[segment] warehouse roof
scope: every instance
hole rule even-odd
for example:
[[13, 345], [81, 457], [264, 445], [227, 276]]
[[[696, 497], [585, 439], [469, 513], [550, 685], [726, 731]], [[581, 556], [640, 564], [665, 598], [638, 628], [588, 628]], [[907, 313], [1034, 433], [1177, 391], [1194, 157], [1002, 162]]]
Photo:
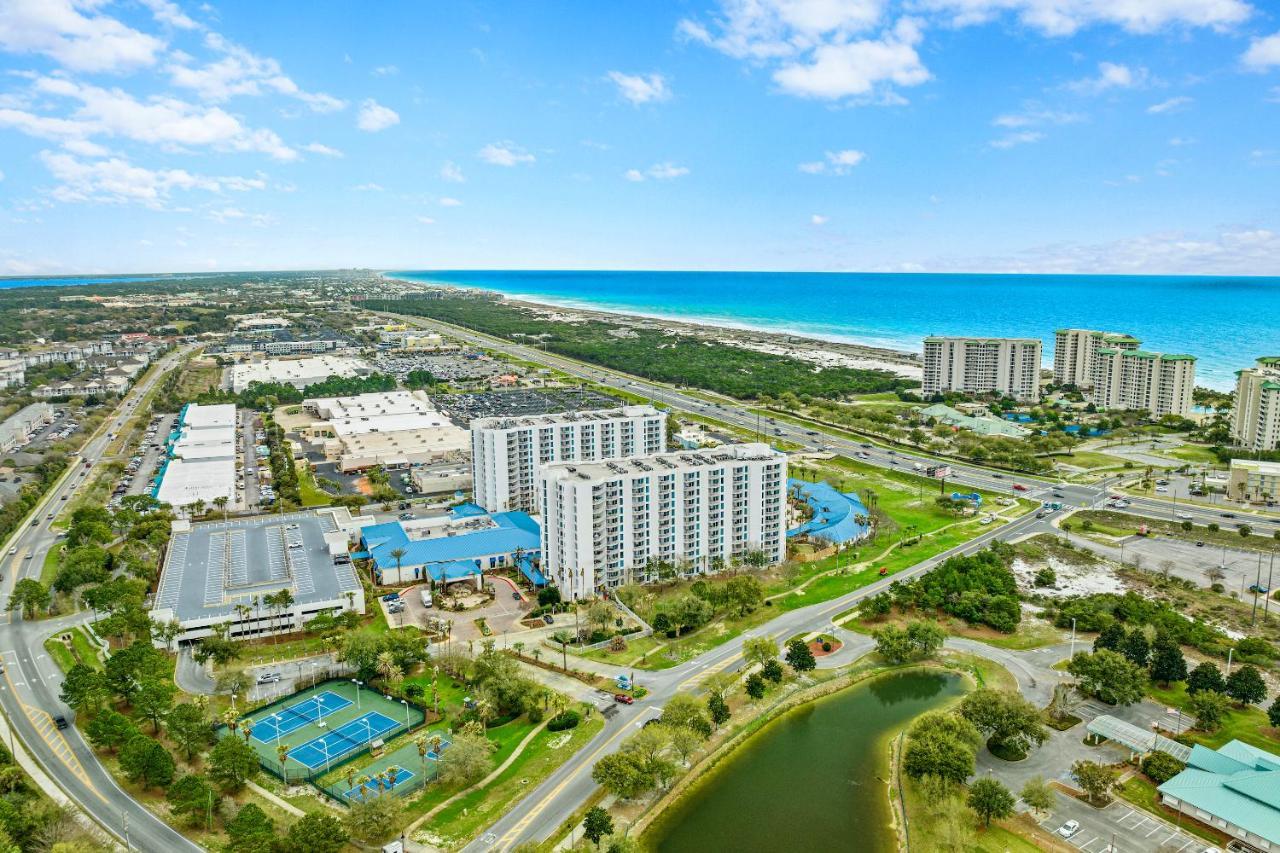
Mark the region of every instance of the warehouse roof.
[[1158, 787], [1161, 793], [1201, 810], [1274, 844], [1280, 844], [1280, 757], [1234, 739], [1216, 751], [1199, 744], [1193, 747], [1187, 761], [1187, 769]]

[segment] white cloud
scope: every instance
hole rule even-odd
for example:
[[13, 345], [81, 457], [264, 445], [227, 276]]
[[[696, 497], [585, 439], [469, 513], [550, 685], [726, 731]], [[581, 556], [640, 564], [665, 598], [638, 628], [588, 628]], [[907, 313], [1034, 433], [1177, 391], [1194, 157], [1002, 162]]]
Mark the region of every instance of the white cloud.
[[261, 189], [266, 183], [259, 178], [211, 177], [194, 174], [182, 169], [168, 169], [152, 170], [137, 166], [120, 157], [87, 162], [65, 152], [41, 151], [38, 157], [59, 184], [52, 191], [53, 198], [66, 202], [136, 203], [156, 209], [162, 209], [173, 190], [200, 190], [218, 194], [226, 187], [240, 190]]
[[630, 75], [617, 71], [609, 71], [607, 77], [617, 85], [620, 95], [634, 105], [670, 100], [671, 92], [664, 76], [658, 73]]
[[375, 67], [372, 72], [376, 76], [394, 76], [399, 74], [399, 68], [393, 64], [392, 64]]
[[892, 30], [878, 38], [820, 45], [805, 59], [783, 65], [773, 73], [773, 79], [783, 91], [803, 97], [831, 99], [872, 95], [878, 88], [889, 84], [906, 87], [920, 85], [932, 77], [922, 63], [916, 49], [922, 35], [918, 22], [904, 17]]
[[1182, 137], [1173, 137], [1168, 140], [1169, 145], [1178, 147], [1196, 144], [1197, 139], [1189, 137]]
[[356, 185], [352, 187], [353, 190], [359, 192], [380, 192], [384, 191], [384, 187], [374, 182], [368, 182], [362, 184]]
[[122, 72], [154, 64], [165, 45], [160, 39], [131, 28], [108, 15], [95, 13], [99, 3], [68, 0], [5, 0], [0, 6], [0, 48], [12, 53], [45, 55], [67, 69], [89, 72]]
[[1254, 10], [1243, 0], [1124, 0], [1120, 2], [1102, 2], [1098, 0], [921, 0], [920, 9], [945, 14], [953, 25], [962, 26], [986, 23], [1008, 13], [1014, 15], [1022, 25], [1050, 36], [1068, 36], [1087, 26], [1102, 25], [1117, 26], [1130, 33], [1151, 33], [1171, 27], [1206, 27], [1223, 30], [1246, 20]]
[[235, 117], [220, 108], [197, 106], [172, 97], [156, 96], [144, 102], [117, 88], [109, 90], [59, 77], [39, 77], [34, 82], [34, 90], [41, 95], [61, 97], [80, 102], [69, 118], [36, 115], [25, 111], [8, 109], [0, 110], [0, 124], [40, 138], [64, 140], [83, 139], [100, 135], [123, 138], [173, 148], [209, 146], [221, 150], [260, 152], [283, 161], [297, 159], [297, 152], [284, 143], [273, 130], [247, 128]]
[[492, 165], [511, 167], [521, 164], [530, 164], [536, 161], [535, 156], [509, 141], [486, 144], [477, 154], [481, 160]]
[[1242, 62], [1246, 68], [1255, 71], [1265, 71], [1280, 65], [1280, 31], [1266, 37], [1253, 40], [1242, 58]]
[[425, 225], [432, 225], [436, 224], [436, 220], [433, 218], [425, 216], [418, 216], [417, 219], [418, 222]]
[[368, 132], [378, 132], [400, 123], [400, 117], [394, 110], [379, 104], [374, 99], [367, 99], [362, 102], [357, 119], [357, 126], [360, 130]]
[[235, 96], [259, 96], [269, 92], [297, 99], [319, 113], [335, 112], [345, 108], [346, 102], [327, 94], [306, 92], [284, 73], [279, 63], [273, 59], [259, 56], [215, 33], [207, 33], [204, 40], [207, 48], [220, 55], [219, 59], [201, 66], [192, 65], [190, 56], [181, 53], [166, 67], [173, 85], [195, 91], [204, 101], [223, 102]]
[[1186, 96], [1176, 96], [1147, 107], [1146, 112], [1150, 114], [1162, 114], [1176, 111], [1185, 106], [1193, 102], [1193, 98]]
[[464, 174], [459, 166], [455, 163], [451, 161], [447, 161], [441, 166], [440, 173], [441, 179], [449, 182], [462, 183], [466, 180]]
[[329, 157], [340, 158], [345, 154], [340, 150], [318, 142], [313, 142], [302, 147], [307, 152]]
[[1124, 89], [1144, 87], [1148, 84], [1150, 77], [1149, 70], [1141, 67], [1133, 69], [1126, 65], [1103, 61], [1098, 64], [1098, 72], [1097, 76], [1080, 79], [1066, 84], [1066, 88], [1079, 94], [1094, 95], [1113, 89]]
[[825, 174], [844, 175], [848, 173], [865, 159], [865, 152], [853, 149], [845, 149], [838, 151], [826, 151], [824, 160], [801, 163], [798, 167], [800, 171], [810, 174]]
[[1016, 128], [1046, 125], [1060, 125], [1077, 123], [1083, 121], [1085, 117], [1078, 113], [1051, 110], [1042, 108], [1033, 103], [1027, 105], [1023, 112], [1003, 114], [993, 119], [993, 125], [1008, 128]]
[[1011, 133], [993, 140], [989, 144], [991, 147], [999, 149], [1009, 149], [1021, 145], [1034, 143], [1040, 141], [1044, 138], [1044, 134], [1039, 131], [1020, 131]]
[[[888, 105], [906, 103], [892, 88], [920, 85], [931, 78], [916, 49], [921, 39], [923, 21], [907, 16], [886, 27], [887, 0], [720, 0], [720, 13], [709, 23], [686, 19], [679, 22], [676, 33], [685, 40], [697, 42], [753, 64], [773, 66], [772, 79], [782, 91], [798, 96], [833, 100], [849, 98], [861, 103]], [[866, 37], [866, 33], [879, 27], [883, 28], [877, 37]]]
[[817, 214], [812, 214], [810, 218], [810, 223], [815, 226], [821, 226], [827, 224], [830, 220], [828, 216]]
[[627, 170], [624, 174], [625, 179], [632, 182], [642, 182], [648, 179], [663, 181], [670, 180], [688, 175], [691, 171], [687, 167], [679, 166], [668, 161], [664, 161], [653, 165], [644, 170], [634, 169]]
[[463, 203], [458, 199], [451, 197], [441, 197], [438, 202], [441, 207], [460, 207]]
[[141, 0], [142, 4], [147, 7], [158, 22], [180, 29], [196, 29], [199, 25], [182, 11], [178, 5], [170, 0]]

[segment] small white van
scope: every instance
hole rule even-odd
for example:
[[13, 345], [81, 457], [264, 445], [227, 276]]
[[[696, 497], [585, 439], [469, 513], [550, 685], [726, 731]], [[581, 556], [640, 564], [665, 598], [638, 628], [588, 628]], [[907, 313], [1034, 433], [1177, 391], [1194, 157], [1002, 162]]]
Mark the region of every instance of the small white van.
[[429, 590], [421, 590], [420, 593], [422, 603], [425, 608], [433, 608], [433, 599]]

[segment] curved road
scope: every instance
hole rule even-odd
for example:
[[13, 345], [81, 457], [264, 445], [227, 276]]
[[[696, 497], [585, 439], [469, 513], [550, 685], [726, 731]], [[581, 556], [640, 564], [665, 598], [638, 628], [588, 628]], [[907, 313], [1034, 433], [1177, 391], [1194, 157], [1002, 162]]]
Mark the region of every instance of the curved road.
[[[83, 612], [33, 623], [7, 612], [0, 616], [0, 655], [4, 672], [0, 679], [0, 708], [27, 751], [73, 802], [102, 827], [130, 849], [150, 851], [199, 851], [197, 846], [157, 818], [118, 786], [74, 726], [59, 731], [52, 720], [60, 714], [71, 720], [74, 715], [59, 699], [62, 672], [44, 651], [44, 640], [59, 631], [89, 621], [91, 615]], [[81, 487], [92, 481], [95, 472], [78, 463], [39, 504], [28, 520], [5, 545], [0, 595], [6, 603], [17, 579], [39, 576], [45, 556], [58, 542], [47, 515], [60, 512]], [[97, 465], [115, 433], [132, 416], [144, 395], [193, 348], [186, 347], [169, 354], [135, 387], [81, 450], [81, 457]]]

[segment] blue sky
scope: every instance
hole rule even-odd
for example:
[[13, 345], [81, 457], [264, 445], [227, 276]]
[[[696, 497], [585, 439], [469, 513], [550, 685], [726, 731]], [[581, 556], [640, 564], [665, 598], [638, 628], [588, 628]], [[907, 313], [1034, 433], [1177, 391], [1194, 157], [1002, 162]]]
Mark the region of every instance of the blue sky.
[[0, 0], [0, 274], [338, 267], [759, 269], [1280, 274], [1280, 9], [1267, 3], [1227, 0], [694, 0], [672, 3], [185, 2], [178, 0]]

